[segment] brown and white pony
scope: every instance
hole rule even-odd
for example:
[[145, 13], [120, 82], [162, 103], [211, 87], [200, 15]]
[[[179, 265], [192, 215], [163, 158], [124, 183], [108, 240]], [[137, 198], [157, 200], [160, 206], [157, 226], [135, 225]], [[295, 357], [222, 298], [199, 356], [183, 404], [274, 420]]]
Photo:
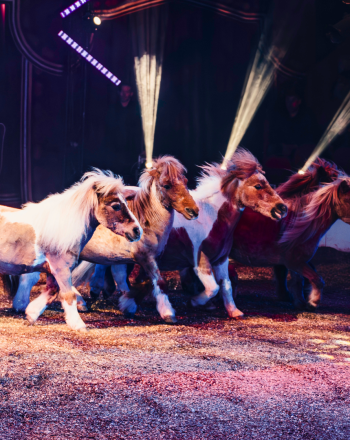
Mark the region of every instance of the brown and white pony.
[[[287, 214], [287, 208], [281, 199], [268, 183], [256, 158], [249, 152], [240, 147], [227, 164], [227, 170], [223, 170], [218, 164], [204, 166], [197, 189], [190, 192], [200, 209], [198, 219], [191, 222], [184, 221], [182, 217], [176, 214], [173, 227], [164, 250], [158, 261], [161, 270], [182, 270], [192, 267], [204, 286], [204, 291], [192, 299], [192, 306], [204, 305], [221, 290], [225, 306], [230, 317], [234, 318], [244, 315], [237, 308], [232, 297], [232, 290], [228, 272], [228, 255], [232, 245], [232, 238], [235, 227], [245, 207], [249, 207], [275, 220], [279, 220]], [[116, 272], [122, 268], [116, 268], [112, 272], [117, 283], [124, 277], [122, 293], [121, 307], [124, 312], [135, 313], [136, 309], [136, 302], [128, 294], [125, 280], [126, 270], [116, 279]]]
[[[85, 174], [80, 181], [62, 193], [51, 195], [39, 203], [29, 203], [20, 210], [12, 210], [7, 212], [5, 207], [0, 213], [0, 273], [15, 276], [22, 274], [45, 272], [54, 275], [60, 289], [60, 297], [66, 320], [69, 327], [75, 330], [85, 329], [85, 325], [77, 312], [77, 290], [72, 286], [71, 277], [71, 271], [77, 263], [81, 250], [92, 235], [99, 224], [104, 226], [114, 234], [124, 236], [130, 241], [138, 240], [142, 234], [142, 229], [138, 221], [128, 207], [123, 194], [125, 189], [122, 179], [115, 176], [110, 172], [104, 172], [96, 169]], [[26, 313], [29, 323], [34, 323], [44, 310], [50, 298], [47, 291], [27, 306]]]
[[[288, 270], [295, 259], [298, 252], [297, 246], [294, 252], [286, 254], [285, 247], [280, 244], [279, 240], [287, 228], [292, 226], [296, 218], [301, 215], [309, 200], [307, 195], [317, 190], [325, 183], [329, 183], [344, 175], [334, 164], [318, 157], [303, 175], [296, 173], [289, 178], [287, 182], [280, 185], [276, 190], [288, 206], [288, 215], [281, 221], [277, 223], [255, 211], [249, 208], [245, 209], [233, 235], [233, 243], [230, 256], [234, 261], [249, 266], [274, 266], [275, 277], [277, 284], [277, 294], [280, 300], [289, 300], [289, 294], [286, 283]], [[295, 306], [300, 308], [304, 304], [301, 286], [302, 280], [292, 271], [291, 290]], [[193, 272], [189, 271], [181, 273], [183, 288], [193, 294], [201, 288], [199, 281]], [[233, 297], [235, 298], [238, 281], [238, 277], [235, 268], [235, 262], [230, 262], [229, 271], [233, 289]]]
[[[162, 290], [162, 281], [156, 261], [156, 257], [162, 252], [173, 224], [175, 210], [186, 221], [196, 218], [198, 214], [198, 207], [187, 189], [187, 180], [184, 174], [186, 171], [182, 164], [172, 156], [164, 156], [153, 161], [153, 168], [144, 170], [140, 178], [139, 184], [140, 188], [134, 188], [128, 187], [129, 192], [128, 203], [131, 210], [137, 218], [142, 226], [144, 231], [141, 240], [136, 243], [129, 243], [121, 237], [117, 237], [104, 227], [99, 227], [81, 253], [80, 258], [84, 260], [73, 273], [73, 281], [76, 286], [87, 280], [97, 264], [96, 272], [97, 276], [90, 282], [91, 292], [98, 295], [103, 287], [105, 270], [107, 265], [134, 263], [139, 263], [152, 282], [152, 290], [157, 302], [157, 308], [163, 319], [167, 322], [175, 322], [175, 313], [166, 295]], [[25, 285], [26, 293], [20, 293], [26, 301], [28, 297], [32, 286]], [[114, 269], [119, 266], [113, 266]]]

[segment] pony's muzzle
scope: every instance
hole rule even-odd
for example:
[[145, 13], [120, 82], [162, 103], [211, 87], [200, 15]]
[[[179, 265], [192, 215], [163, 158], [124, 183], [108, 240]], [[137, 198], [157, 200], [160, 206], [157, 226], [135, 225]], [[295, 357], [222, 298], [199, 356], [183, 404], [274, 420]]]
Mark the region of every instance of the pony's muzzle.
[[142, 232], [141, 228], [137, 227], [134, 227], [132, 230], [132, 232], [127, 232], [126, 231], [125, 236], [130, 242], [137, 241], [141, 238]]
[[272, 207], [271, 214], [272, 218], [277, 219], [275, 220], [280, 220], [286, 216], [288, 212], [288, 209], [286, 205], [281, 203], [277, 203], [273, 209]]
[[187, 213], [190, 218], [190, 219], [194, 219], [198, 217], [198, 211], [199, 213], [198, 207], [196, 210], [191, 208], [185, 208], [186, 213]]

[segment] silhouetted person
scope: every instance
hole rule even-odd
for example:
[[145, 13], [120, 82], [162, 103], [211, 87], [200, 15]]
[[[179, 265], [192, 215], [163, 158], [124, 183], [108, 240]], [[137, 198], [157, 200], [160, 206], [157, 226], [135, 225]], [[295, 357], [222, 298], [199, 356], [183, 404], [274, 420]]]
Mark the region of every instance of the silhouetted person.
[[313, 150], [316, 144], [318, 135], [315, 120], [310, 112], [303, 103], [301, 95], [295, 88], [289, 88], [286, 92], [282, 103], [274, 109], [271, 115], [269, 151], [269, 157], [266, 161], [265, 165], [269, 172], [269, 176], [273, 183], [280, 183], [290, 174], [288, 170], [292, 168], [301, 167], [307, 159]]
[[102, 150], [108, 157], [107, 163], [109, 168], [124, 177], [125, 183], [130, 184], [135, 184], [135, 171], [133, 168], [137, 165], [138, 157], [143, 149], [143, 137], [140, 112], [137, 102], [132, 99], [133, 95], [131, 85], [121, 84], [119, 94], [119, 100], [109, 109], [106, 120], [106, 127]]

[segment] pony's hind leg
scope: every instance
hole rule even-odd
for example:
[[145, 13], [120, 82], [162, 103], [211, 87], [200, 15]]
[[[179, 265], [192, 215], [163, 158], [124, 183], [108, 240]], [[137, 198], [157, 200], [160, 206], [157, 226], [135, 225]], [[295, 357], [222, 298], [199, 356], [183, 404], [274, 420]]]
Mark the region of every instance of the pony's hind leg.
[[192, 306], [202, 306], [206, 304], [209, 300], [216, 296], [220, 288], [215, 279], [211, 265], [206, 255], [202, 252], [200, 255], [199, 263], [197, 267], [194, 267], [194, 271], [204, 286], [204, 290], [198, 295], [192, 298], [191, 301]]
[[213, 270], [215, 275], [216, 281], [220, 287], [220, 292], [224, 302], [225, 307], [230, 318], [241, 318], [244, 314], [237, 308], [233, 299], [232, 292], [232, 287], [229, 275], [228, 266], [229, 262], [227, 258], [221, 265], [213, 266]]
[[17, 312], [24, 312], [29, 304], [30, 300], [30, 295], [32, 287], [39, 281], [40, 276], [40, 272], [32, 272], [34, 273], [29, 273], [21, 275], [19, 280], [19, 284], [17, 292], [13, 300], [13, 309]]
[[57, 296], [57, 291], [52, 290], [48, 289], [44, 289], [46, 290], [40, 294], [36, 299], [29, 303], [29, 304], [25, 311], [27, 320], [30, 324], [34, 324], [39, 317], [46, 309], [48, 304], [52, 302]]
[[126, 317], [133, 318], [137, 310], [137, 305], [134, 298], [130, 294], [130, 290], [127, 279], [127, 265], [113, 265], [111, 268], [111, 272], [115, 283], [116, 283], [118, 289], [121, 293], [119, 300], [119, 307]]
[[95, 271], [90, 280], [90, 295], [93, 301], [97, 301], [101, 292], [104, 288], [105, 280], [105, 275], [107, 267], [107, 266], [99, 264], [98, 263], [95, 267]]

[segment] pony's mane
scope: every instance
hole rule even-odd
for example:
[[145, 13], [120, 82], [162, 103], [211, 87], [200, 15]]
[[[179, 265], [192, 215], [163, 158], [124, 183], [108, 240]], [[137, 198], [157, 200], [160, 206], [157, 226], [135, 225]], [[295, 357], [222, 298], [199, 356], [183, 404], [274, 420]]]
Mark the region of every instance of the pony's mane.
[[256, 158], [247, 150], [241, 147], [239, 147], [235, 152], [230, 160], [225, 162], [226, 169], [223, 169], [219, 163], [206, 164], [200, 167], [202, 170], [200, 177], [197, 179], [198, 183], [197, 189], [208, 184], [208, 182], [213, 182], [214, 180], [221, 179], [221, 183], [220, 187], [221, 191], [225, 193], [232, 182], [236, 179], [247, 179], [256, 172], [263, 173], [262, 167]]
[[27, 203], [20, 211], [3, 214], [11, 222], [21, 222], [29, 224], [34, 228], [37, 238], [37, 242], [44, 250], [54, 253], [64, 253], [72, 249], [83, 240], [86, 235], [91, 219], [91, 215], [98, 205], [98, 196], [106, 196], [110, 194], [117, 193], [123, 194], [124, 186], [122, 178], [114, 175], [111, 171], [104, 171], [94, 168], [93, 170], [84, 174], [79, 182], [76, 183], [62, 193], [52, 194], [42, 201], [38, 203]]
[[334, 163], [318, 157], [307, 169], [304, 174], [295, 173], [286, 182], [279, 185], [276, 191], [282, 199], [287, 200], [296, 197], [300, 197], [317, 189], [321, 183], [329, 183], [337, 179], [339, 176], [344, 174]]
[[161, 176], [168, 178], [170, 183], [173, 183], [180, 179], [182, 179], [187, 170], [177, 159], [172, 156], [166, 155], [153, 160], [153, 165], [152, 169], [145, 169], [140, 176], [138, 184], [140, 188], [133, 199], [128, 202], [130, 208], [138, 220], [144, 225], [146, 223], [153, 224], [161, 219], [161, 213], [164, 208], [157, 194], [155, 183], [155, 180]]
[[342, 181], [350, 178], [342, 176], [340, 178], [330, 183], [327, 183], [322, 187], [308, 195], [304, 196], [307, 201], [306, 205], [302, 213], [295, 217], [295, 220], [289, 225], [280, 239], [280, 243], [288, 246], [292, 246], [300, 244], [310, 239], [319, 231], [327, 227], [332, 214], [332, 209], [340, 203], [339, 194], [339, 187]]

